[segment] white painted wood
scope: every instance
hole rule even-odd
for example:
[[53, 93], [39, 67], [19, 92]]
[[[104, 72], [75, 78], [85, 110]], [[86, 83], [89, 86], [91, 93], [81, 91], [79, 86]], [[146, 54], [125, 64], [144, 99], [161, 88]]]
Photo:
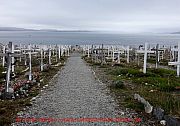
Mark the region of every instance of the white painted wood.
[[[152, 53], [155, 53], [155, 51], [153, 51], [147, 50], [148, 44], [149, 43], [145, 43], [145, 47], [144, 50], [136, 50], [136, 53], [140, 53], [144, 54], [144, 60], [143, 69], [143, 73], [146, 73], [147, 65], [147, 54], [150, 53], [148, 54]], [[138, 62], [139, 62], [139, 61], [138, 60]]]
[[49, 53], [48, 57], [49, 55], [49, 64], [51, 65], [52, 64], [51, 61], [51, 46], [48, 51]]
[[114, 62], [114, 47], [112, 47], [112, 62]]
[[89, 44], [87, 48], [88, 50], [88, 59], [90, 56], [89, 46]]
[[31, 59], [32, 61], [31, 57], [32, 59], [31, 54], [31, 46], [30, 44], [28, 48], [29, 50], [29, 79], [31, 82], [32, 78], [32, 62]]
[[144, 65], [143, 69], [143, 73], [146, 73], [147, 61], [147, 49], [148, 43], [145, 43], [144, 58], [144, 63], [143, 67]]
[[[14, 57], [12, 57], [12, 71], [14, 74], [15, 68], [14, 61], [15, 63], [14, 58]], [[14, 53], [14, 44], [12, 44], [12, 53]]]
[[129, 46], [127, 46], [127, 63], [129, 63]]
[[177, 49], [178, 53], [178, 58], [177, 62], [168, 62], [168, 65], [173, 65], [177, 66], [177, 75], [179, 78], [180, 72], [180, 41], [178, 44], [178, 51]]
[[59, 44], [58, 49], [58, 57], [60, 61], [61, 56], [60, 52], [61, 54], [61, 46]]
[[[4, 68], [5, 64], [5, 56], [3, 56], [3, 62], [2, 60], [3, 63], [2, 65]], [[3, 54], [5, 54], [6, 47], [4, 45], [3, 48]]]
[[41, 57], [41, 64], [40, 67], [42, 72], [43, 70], [43, 50], [42, 46], [40, 47], [41, 53], [40, 51]]
[[118, 64], [120, 64], [120, 51], [118, 51]]

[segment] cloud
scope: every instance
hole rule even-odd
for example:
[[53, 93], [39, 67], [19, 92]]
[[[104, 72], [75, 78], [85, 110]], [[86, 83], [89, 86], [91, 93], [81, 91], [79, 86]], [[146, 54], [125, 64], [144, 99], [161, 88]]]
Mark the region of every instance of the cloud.
[[170, 29], [175, 30], [179, 29], [180, 25], [180, 15], [179, 17], [180, 9], [180, 0], [15, 0], [0, 0], [0, 26], [8, 26], [19, 27], [40, 29], [43, 28], [69, 29], [92, 30], [103, 30], [131, 32], [149, 32], [164, 31], [164, 29]]

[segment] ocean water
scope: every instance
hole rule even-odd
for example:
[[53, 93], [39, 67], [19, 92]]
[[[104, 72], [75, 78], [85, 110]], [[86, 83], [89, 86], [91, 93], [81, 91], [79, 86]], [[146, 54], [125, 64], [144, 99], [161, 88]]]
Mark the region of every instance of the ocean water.
[[158, 43], [161, 45], [177, 45], [178, 42], [180, 42], [180, 34], [122, 34], [118, 33], [102, 32], [56, 32], [36, 31], [0, 31], [0, 43], [6, 43], [10, 41], [14, 43], [22, 43], [27, 44], [31, 43], [38, 44], [59, 44], [76, 45], [97, 44], [107, 44], [114, 45], [112, 44], [125, 45], [136, 45], [143, 44], [147, 42], [153, 45], [154, 43], [154, 45]]

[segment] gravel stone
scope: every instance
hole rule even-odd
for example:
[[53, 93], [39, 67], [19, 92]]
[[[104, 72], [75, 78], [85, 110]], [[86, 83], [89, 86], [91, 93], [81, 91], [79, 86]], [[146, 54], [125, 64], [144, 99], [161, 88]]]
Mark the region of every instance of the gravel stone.
[[[124, 112], [118, 109], [118, 105], [114, 99], [108, 94], [108, 89], [106, 85], [98, 81], [95, 77], [90, 67], [83, 61], [78, 53], [73, 53], [71, 57], [68, 59], [66, 64], [62, 70], [58, 72], [57, 76], [54, 79], [48, 87], [37, 97], [32, 106], [27, 109], [23, 114], [23, 118], [49, 118], [53, 119], [72, 118], [129, 118], [132, 116], [128, 112]], [[19, 126], [76, 126], [130, 126], [135, 125], [131, 122], [118, 122], [120, 123], [114, 122], [63, 122], [54, 121], [50, 122], [16, 122], [12, 125]]]

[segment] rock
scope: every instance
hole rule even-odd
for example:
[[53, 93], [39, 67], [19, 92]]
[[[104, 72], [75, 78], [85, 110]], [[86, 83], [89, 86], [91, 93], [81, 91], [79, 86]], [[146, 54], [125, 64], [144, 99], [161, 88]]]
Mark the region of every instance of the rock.
[[144, 108], [146, 113], [151, 113], [153, 109], [153, 106], [148, 103], [150, 102], [147, 101], [142, 97], [138, 94], [134, 94], [134, 99], [137, 100], [139, 101], [137, 102], [139, 102], [143, 104], [144, 104]]
[[134, 94], [134, 99], [137, 100], [139, 99], [140, 95], [138, 94]]
[[157, 118], [155, 119], [162, 120], [164, 116], [164, 110], [160, 108], [154, 108], [153, 113], [153, 115]]
[[47, 85], [44, 86], [47, 87], [48, 87], [48, 83]]
[[126, 113], [124, 112], [120, 112], [120, 116], [121, 114], [122, 116]]
[[119, 80], [118, 80], [114, 82], [113, 81], [112, 87], [117, 88], [124, 88], [124, 86], [125, 86], [123, 81]]
[[165, 120], [161, 120], [160, 123], [162, 125], [166, 125], [166, 121]]
[[36, 97], [34, 97], [30, 100], [33, 101], [37, 100], [36, 99]]
[[43, 79], [41, 79], [40, 82], [43, 82]]
[[23, 112], [21, 111], [17, 113], [17, 116], [22, 116], [23, 114]]
[[164, 118], [166, 122], [166, 125], [169, 126], [180, 126], [180, 123], [177, 119], [167, 115], [165, 115]]
[[150, 102], [146, 102], [145, 107], [144, 106], [145, 110], [146, 113], [151, 113], [153, 109], [153, 106], [148, 103]]

